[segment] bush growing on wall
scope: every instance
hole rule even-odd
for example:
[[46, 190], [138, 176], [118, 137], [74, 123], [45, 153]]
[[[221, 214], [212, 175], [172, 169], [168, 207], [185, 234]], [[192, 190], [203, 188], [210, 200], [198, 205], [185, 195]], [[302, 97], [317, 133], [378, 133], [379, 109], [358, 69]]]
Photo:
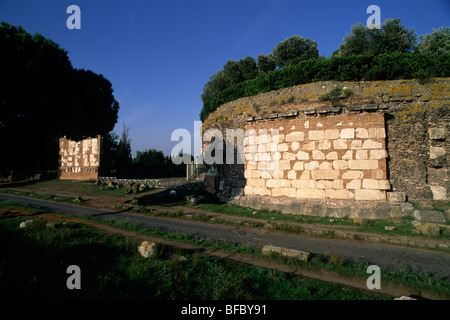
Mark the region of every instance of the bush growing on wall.
[[408, 79], [417, 78], [417, 74], [426, 74], [431, 77], [443, 77], [450, 76], [450, 54], [443, 54], [433, 56], [420, 54], [395, 52], [376, 56], [360, 55], [345, 57], [334, 56], [324, 59], [313, 59], [302, 61], [295, 65], [291, 65], [260, 75], [256, 78], [232, 85], [224, 90], [212, 96], [204, 102], [200, 117], [203, 121], [220, 106], [228, 102], [241, 98], [306, 83], [333, 80], [341, 81], [376, 80], [392, 80], [400, 78]]

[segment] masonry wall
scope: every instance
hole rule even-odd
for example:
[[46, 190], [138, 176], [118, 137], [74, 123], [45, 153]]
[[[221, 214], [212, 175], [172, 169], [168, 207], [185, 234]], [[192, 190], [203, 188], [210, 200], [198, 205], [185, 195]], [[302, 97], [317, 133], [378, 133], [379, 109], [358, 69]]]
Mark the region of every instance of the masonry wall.
[[246, 131], [256, 133], [246, 138], [247, 142], [245, 149], [245, 195], [253, 195], [277, 197], [284, 196], [291, 198], [308, 199], [384, 200], [386, 200], [386, 191], [392, 187], [387, 179], [384, 115], [380, 113], [363, 113], [355, 115], [344, 115], [328, 116], [321, 118], [309, 117], [252, 123], [246, 126]]
[[82, 180], [98, 179], [99, 178], [101, 146], [101, 136], [99, 135], [94, 138], [89, 138], [79, 141], [75, 141], [64, 138], [60, 138], [59, 144], [60, 148], [59, 155], [60, 160], [59, 175], [59, 179]]
[[[415, 80], [343, 82], [330, 81], [302, 85], [244, 98], [225, 104], [207, 118], [203, 124], [203, 130], [214, 128], [221, 129], [225, 137], [225, 129], [278, 129], [281, 137], [279, 154], [271, 154], [271, 160], [279, 157], [280, 172], [272, 172], [265, 167], [268, 157], [262, 149], [246, 146], [246, 165], [217, 165], [216, 192], [223, 200], [230, 201], [261, 203], [267, 207], [270, 203], [283, 203], [290, 199], [295, 203], [319, 202], [329, 204], [326, 200], [346, 201], [350, 203], [371, 202], [381, 204], [388, 201], [448, 200], [450, 193], [449, 169], [450, 125], [450, 78], [437, 78], [424, 85]], [[321, 94], [331, 91], [337, 84], [346, 87], [354, 93], [349, 97], [340, 96], [340, 103], [338, 107], [320, 99]]]

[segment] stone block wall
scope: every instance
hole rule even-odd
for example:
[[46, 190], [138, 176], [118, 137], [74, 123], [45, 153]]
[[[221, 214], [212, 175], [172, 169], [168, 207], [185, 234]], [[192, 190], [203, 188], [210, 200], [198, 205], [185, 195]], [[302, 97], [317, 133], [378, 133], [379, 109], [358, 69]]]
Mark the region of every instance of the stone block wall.
[[60, 160], [59, 175], [59, 179], [82, 180], [97, 179], [99, 176], [100, 163], [101, 145], [101, 136], [99, 135], [94, 138], [89, 138], [79, 141], [75, 141], [65, 138], [60, 138], [59, 144], [60, 148], [59, 155]]
[[[450, 194], [450, 182], [448, 173], [450, 165], [450, 78], [436, 78], [423, 85], [416, 80], [341, 82], [331, 81], [305, 84], [244, 98], [225, 104], [212, 113], [203, 123], [202, 131], [213, 128], [221, 130], [225, 136], [225, 129], [267, 130], [269, 134], [275, 130], [279, 132], [279, 149], [275, 152], [271, 149], [273, 141], [266, 142], [266, 146], [252, 146], [257, 140], [250, 135], [247, 139], [245, 165], [217, 165], [216, 169], [220, 188], [214, 191], [224, 200], [255, 207], [277, 208], [282, 205], [289, 207], [289, 212], [307, 212], [312, 204], [329, 208], [333, 203], [342, 208], [350, 206], [374, 210], [392, 210], [392, 205], [409, 201], [449, 200]], [[354, 93], [347, 97], [341, 96], [337, 106], [320, 98], [338, 85], [349, 89]], [[278, 172], [269, 166], [268, 159], [280, 166]]]
[[245, 156], [245, 178], [247, 182], [245, 188], [245, 195], [267, 196], [276, 197], [285, 196], [290, 198], [307, 199], [385, 200], [387, 191], [391, 188], [387, 179], [384, 116], [382, 113], [363, 113], [354, 115], [338, 115], [321, 117], [281, 118], [274, 121], [249, 122], [245, 129], [250, 135], [246, 137]]

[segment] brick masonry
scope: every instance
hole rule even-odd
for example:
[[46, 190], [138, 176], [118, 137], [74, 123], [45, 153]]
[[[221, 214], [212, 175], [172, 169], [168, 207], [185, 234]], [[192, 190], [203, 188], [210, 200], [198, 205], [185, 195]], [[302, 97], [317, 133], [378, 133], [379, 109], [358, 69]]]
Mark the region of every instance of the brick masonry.
[[245, 128], [250, 135], [246, 137], [245, 154], [245, 195], [252, 195], [278, 197], [282, 196], [300, 199], [335, 199], [358, 200], [386, 200], [386, 190], [390, 190], [390, 184], [387, 180], [384, 115], [380, 113], [364, 113], [353, 115], [338, 115], [319, 118], [309, 117], [291, 119], [285, 118], [274, 121], [248, 122]]
[[60, 160], [59, 175], [59, 179], [80, 180], [98, 179], [99, 178], [101, 146], [101, 136], [99, 135], [94, 138], [89, 138], [79, 141], [75, 141], [65, 138], [60, 138], [59, 144], [60, 148], [59, 155]]

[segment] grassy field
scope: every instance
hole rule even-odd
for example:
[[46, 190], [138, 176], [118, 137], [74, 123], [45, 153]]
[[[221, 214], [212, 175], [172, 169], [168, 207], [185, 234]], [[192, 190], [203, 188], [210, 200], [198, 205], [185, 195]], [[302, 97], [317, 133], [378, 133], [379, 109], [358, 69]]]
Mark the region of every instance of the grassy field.
[[[0, 299], [30, 298], [87, 299], [149, 299], [176, 300], [191, 299], [214, 300], [220, 299], [231, 300], [237, 299], [248, 300], [320, 300], [349, 299], [353, 300], [372, 299], [388, 299], [389, 297], [379, 294], [337, 285], [227, 260], [184, 252], [167, 247], [156, 257], [146, 259], [140, 256], [137, 250], [140, 241], [132, 238], [105, 233], [77, 223], [68, 223], [57, 228], [48, 228], [45, 221], [37, 218], [30, 228], [20, 229], [18, 224], [28, 218], [4, 210], [0, 218]], [[81, 290], [69, 290], [66, 286], [66, 281], [69, 276], [66, 271], [69, 265], [78, 265], [81, 270]], [[183, 255], [188, 260], [173, 259], [174, 255]]]

